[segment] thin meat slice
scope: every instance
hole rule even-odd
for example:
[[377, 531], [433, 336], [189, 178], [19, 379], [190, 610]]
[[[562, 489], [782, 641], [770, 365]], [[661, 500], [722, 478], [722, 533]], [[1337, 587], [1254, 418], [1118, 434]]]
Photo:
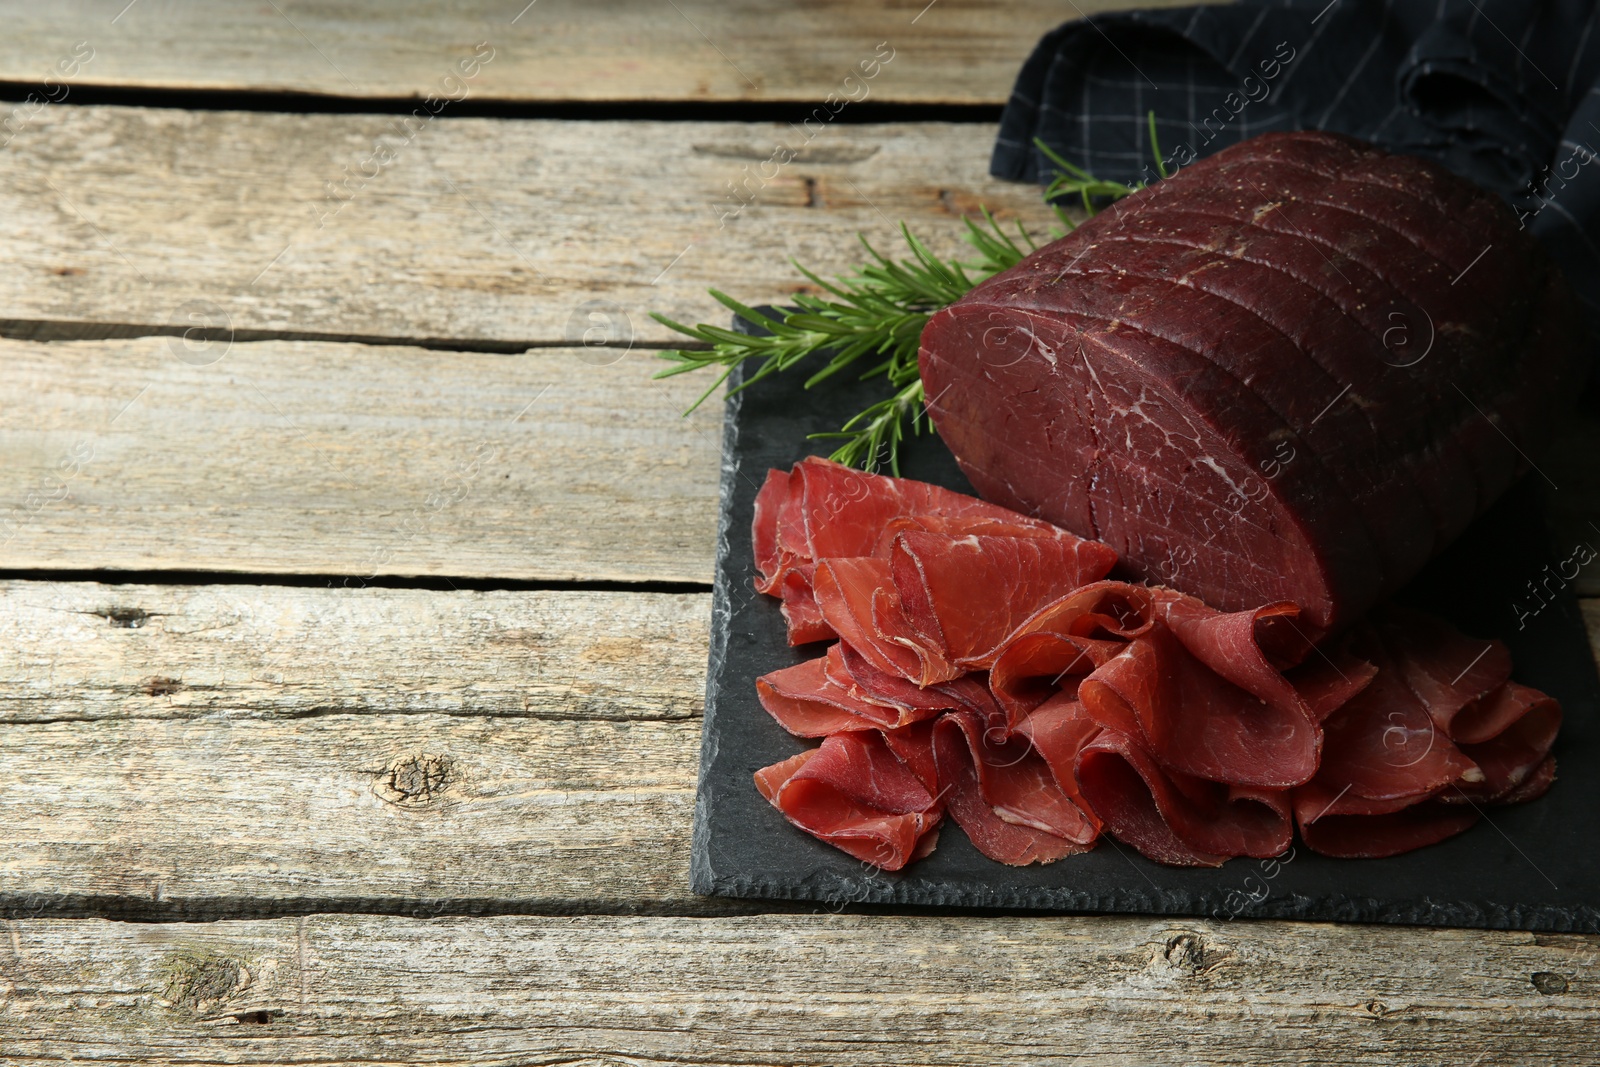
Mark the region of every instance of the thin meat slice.
[[1061, 791], [1081, 809], [1088, 820], [1098, 829], [1102, 823], [1082, 793], [1077, 780], [1076, 763], [1083, 748], [1100, 733], [1102, 727], [1087, 715], [1079, 702], [1061, 692], [1029, 712], [1017, 726], [1017, 733], [1026, 739], [1045, 762]]
[[795, 826], [867, 863], [888, 870], [898, 870], [933, 849], [941, 816], [940, 806], [914, 774], [894, 755], [877, 732], [839, 734], [825, 739], [820, 747], [756, 772], [756, 788]]
[[1091, 716], [1108, 727], [1126, 732], [1129, 720], [1138, 723], [1137, 734], [1164, 768], [1191, 776], [1249, 786], [1281, 789], [1309, 781], [1317, 771], [1322, 739], [1320, 727], [1306, 708], [1280, 707], [1262, 700], [1217, 674], [1194, 656], [1165, 623], [1158, 622], [1122, 653], [1080, 682], [1079, 696]]
[[1436, 616], [1390, 604], [1372, 613], [1352, 639], [1363, 650], [1378, 646], [1377, 652], [1400, 676], [1444, 733], [1459, 744], [1483, 741], [1503, 731], [1522, 711], [1513, 704], [1493, 699], [1510, 677], [1512, 668], [1510, 653], [1502, 641], [1471, 638]]
[[1280, 855], [1289, 847], [1293, 832], [1289, 792], [1219, 784], [1165, 771], [1136, 737], [1108, 729], [1083, 746], [1076, 766], [1080, 789], [1109, 832], [1157, 862], [1182, 866], [1215, 866], [1232, 855], [1268, 858]]
[[941, 520], [935, 524], [946, 532], [962, 532], [970, 528], [1054, 538], [1072, 536], [1047, 522], [929, 483], [868, 473], [812, 455], [799, 462], [794, 469], [801, 501], [798, 519], [811, 560], [880, 554], [882, 536], [896, 519]]
[[985, 740], [985, 728], [976, 715], [965, 711], [949, 713], [937, 721], [932, 732], [934, 761], [946, 809], [980, 852], [992, 859], [1014, 866], [1051, 862], [1090, 848], [1097, 833], [1096, 824], [1061, 790], [1041, 757], [1022, 740], [995, 745]]
[[1334, 858], [1380, 858], [1396, 855], [1443, 841], [1472, 827], [1480, 816], [1475, 807], [1444, 804], [1436, 793], [1379, 801], [1354, 796], [1347, 787], [1334, 790], [1318, 781], [1294, 791], [1293, 802], [1297, 826], [1304, 842], [1314, 851]]
[[927, 647], [910, 642], [903, 636], [911, 631], [893, 586], [888, 560], [873, 557], [827, 559], [816, 565], [815, 584], [818, 604], [825, 622], [849, 645], [878, 670], [925, 685], [958, 677], [962, 671]]
[[1336, 793], [1348, 789], [1353, 798], [1380, 801], [1430, 794], [1457, 780], [1481, 780], [1482, 773], [1436, 724], [1428, 711], [1392, 669], [1380, 669], [1369, 685], [1325, 721], [1323, 757], [1317, 776], [1318, 786]]
[[837, 635], [823, 616], [814, 594], [813, 585], [814, 563], [794, 564], [777, 579], [775, 592], [782, 600], [780, 610], [786, 622], [788, 643], [792, 646], [833, 639]]
[[898, 534], [890, 549], [891, 572], [906, 615], [916, 634], [944, 659], [970, 670], [989, 668], [1003, 641], [1041, 607], [1105, 576], [1117, 559], [1107, 547], [1063, 533], [1060, 537], [1046, 538], [969, 534], [959, 537], [910, 530]]
[[1008, 729], [1016, 729], [1027, 715], [1058, 694], [1075, 701], [1079, 680], [1123, 651], [1126, 642], [1075, 636], [1051, 631], [1035, 631], [1016, 634], [998, 655], [989, 675], [990, 691], [1005, 712]]
[[794, 666], [769, 673], [757, 679], [757, 692], [761, 705], [789, 732], [797, 736], [815, 738], [839, 732], [880, 728], [892, 729], [938, 714], [936, 709], [916, 709], [886, 705], [862, 699], [849, 688], [841, 685], [829, 669], [831, 660], [836, 659], [835, 645], [827, 656], [810, 659]]
[[781, 513], [789, 497], [791, 478], [790, 472], [771, 469], [754, 501], [754, 517], [752, 525], [752, 544], [758, 575], [755, 585], [760, 592], [773, 593], [777, 587], [777, 581], [786, 564], [781, 558], [778, 540]]
[[827, 655], [830, 675], [857, 699], [896, 710], [900, 717], [900, 725], [930, 717], [940, 711], [960, 706], [960, 701], [938, 689], [919, 686], [902, 677], [879, 670], [848, 644], [842, 641], [830, 647]]
[[1105, 729], [1084, 747], [1077, 760], [1076, 775], [1080, 789], [1107, 831], [1155, 862], [1173, 866], [1219, 866], [1229, 857], [1225, 854], [1200, 851], [1179, 838], [1164, 816], [1156, 799], [1156, 790], [1168, 782], [1163, 772], [1138, 739], [1120, 731]]
[[1522, 708], [1523, 712], [1511, 725], [1494, 737], [1482, 742], [1461, 745], [1461, 750], [1482, 772], [1482, 781], [1461, 783], [1440, 796], [1444, 802], [1504, 803], [1546, 764], [1562, 720], [1561, 708], [1555, 700], [1540, 692], [1510, 681], [1504, 688], [1514, 692], [1507, 702]]

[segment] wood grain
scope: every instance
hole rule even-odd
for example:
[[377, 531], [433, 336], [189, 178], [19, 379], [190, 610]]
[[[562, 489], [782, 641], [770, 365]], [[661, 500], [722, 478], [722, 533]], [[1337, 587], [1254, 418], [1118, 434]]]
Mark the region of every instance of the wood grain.
[[184, 925], [35, 920], [12, 922], [0, 963], [7, 1062], [18, 1067], [92, 1060], [97, 1063], [316, 1064], [423, 1062], [442, 1065], [651, 1064], [1195, 1065], [1346, 1064], [1515, 1067], [1530, 1063], [1588, 1067], [1600, 1054], [1600, 941], [1585, 937], [1301, 924], [1175, 922], [1142, 918], [965, 918], [801, 915], [689, 919], [650, 917], [415, 919], [316, 915], [300, 919]]
[[460, 91], [441, 82], [483, 41], [494, 48], [492, 60], [468, 83], [473, 98], [504, 101], [821, 101], [830, 93], [852, 91], [841, 83], [884, 40], [898, 51], [893, 65], [869, 83], [872, 101], [1003, 104], [1023, 61], [1043, 33], [1070, 18], [1123, 8], [1161, 6], [1178, 0], [1086, 0], [1070, 5], [1024, 0], [997, 10], [979, 0], [896, 0], [886, 3], [678, 0], [669, 5], [623, 0], [582, 3], [571, 0], [466, 0], [444, 5], [412, 0], [331, 4], [145, 0], [118, 15], [123, 6], [68, 0], [47, 5], [10, 2], [2, 5], [8, 32], [0, 46], [0, 80], [39, 82], [82, 40], [94, 51], [66, 85], [312, 93], [361, 98], [407, 98]]
[[9, 725], [0, 732], [0, 763], [8, 772], [1, 795], [0, 906], [8, 913], [39, 908], [69, 914], [200, 919], [327, 910], [431, 914], [493, 912], [727, 911], [729, 905], [690, 895], [687, 880], [700, 722], [468, 717], [431, 714], [328, 714], [289, 720], [261, 720], [220, 714], [190, 720], [142, 719]]
[[703, 710], [710, 595], [548, 591], [439, 591], [375, 588], [293, 588], [252, 585], [130, 585], [0, 581], [0, 724], [139, 719], [192, 720], [190, 731], [225, 730], [233, 721], [366, 714], [428, 714], [493, 718], [638, 721], [698, 719]]
[[12, 402], [0, 409], [0, 567], [166, 569], [328, 575], [351, 587], [374, 575], [709, 582], [715, 538], [721, 406], [715, 397], [686, 420], [681, 414], [707, 383], [649, 378], [662, 365], [647, 352], [616, 349], [548, 349], [518, 356], [282, 341], [210, 345], [192, 352], [179, 337], [46, 343], [0, 340], [0, 382]]
[[0, 319], [90, 325], [132, 324], [424, 342], [442, 338], [460, 345], [675, 344], [683, 338], [647, 317], [655, 309], [685, 322], [729, 320], [704, 290], [720, 287], [751, 303], [780, 302], [804, 284], [790, 257], [827, 274], [851, 270], [863, 259], [857, 232], [896, 252], [902, 219], [942, 254], [967, 253], [962, 218], [985, 204], [1006, 219], [1024, 218], [1042, 237], [1050, 217], [1035, 187], [987, 178], [995, 126], [938, 123], [869, 125], [763, 123], [515, 121], [441, 118], [408, 129], [395, 116], [48, 107], [18, 132], [0, 160]]

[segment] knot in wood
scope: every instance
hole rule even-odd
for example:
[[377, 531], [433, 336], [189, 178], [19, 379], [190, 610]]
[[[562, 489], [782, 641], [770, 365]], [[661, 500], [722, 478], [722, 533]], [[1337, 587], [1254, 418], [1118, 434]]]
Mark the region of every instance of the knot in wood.
[[166, 980], [161, 1000], [172, 1006], [200, 1014], [242, 992], [251, 984], [251, 974], [243, 962], [236, 958], [209, 952], [183, 951], [170, 956], [163, 966]]
[[1177, 935], [1167, 940], [1162, 956], [1168, 966], [1182, 973], [1196, 975], [1204, 973], [1217, 965], [1227, 953], [1213, 947], [1201, 934], [1185, 932]]
[[375, 783], [375, 790], [380, 797], [390, 803], [408, 806], [423, 805], [436, 799], [453, 781], [454, 763], [447, 755], [419, 752], [403, 754], [390, 761]]
[[118, 607], [113, 607], [105, 610], [102, 614], [111, 626], [121, 628], [142, 628], [150, 616], [147, 612], [140, 608]]
[[1543, 995], [1558, 995], [1566, 992], [1568, 988], [1567, 979], [1559, 973], [1546, 971], [1532, 973], [1531, 980], [1533, 985]]

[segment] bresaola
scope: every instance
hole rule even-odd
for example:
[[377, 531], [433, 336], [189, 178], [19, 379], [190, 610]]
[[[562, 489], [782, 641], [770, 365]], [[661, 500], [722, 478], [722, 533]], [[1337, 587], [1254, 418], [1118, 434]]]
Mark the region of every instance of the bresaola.
[[1227, 612], [1285, 600], [1300, 607], [1299, 625], [1311, 636], [1336, 633], [1394, 592], [1492, 503], [1538, 453], [1579, 391], [1588, 356], [1575, 300], [1555, 267], [1499, 199], [1434, 165], [1329, 133], [1271, 133], [1229, 147], [1107, 208], [933, 315], [921, 337], [919, 367], [935, 428], [981, 496], [1110, 545], [1131, 574], [1181, 589]]
[[793, 644], [829, 639], [826, 653], [758, 680], [759, 702], [787, 731], [822, 745], [756, 773], [757, 787], [794, 825], [874, 865], [894, 871], [933, 850], [944, 819], [955, 821], [985, 855], [1008, 864], [1048, 863], [1088, 849], [1106, 832], [1162, 864], [1217, 865], [1232, 856], [1270, 857], [1287, 848], [1296, 830], [1311, 849], [1337, 856], [1384, 856], [1435, 842], [1472, 826], [1482, 806], [1533, 800], [1551, 785], [1560, 708], [1551, 698], [1514, 682], [1503, 645], [1465, 637], [1434, 617], [1385, 607], [1337, 638], [1313, 647], [1297, 607], [1286, 601], [1225, 613], [1174, 590], [1105, 579], [1117, 560], [1108, 547], [989, 503], [923, 483], [871, 475], [813, 457], [769, 476], [757, 500], [753, 534], [761, 590], [781, 597]]

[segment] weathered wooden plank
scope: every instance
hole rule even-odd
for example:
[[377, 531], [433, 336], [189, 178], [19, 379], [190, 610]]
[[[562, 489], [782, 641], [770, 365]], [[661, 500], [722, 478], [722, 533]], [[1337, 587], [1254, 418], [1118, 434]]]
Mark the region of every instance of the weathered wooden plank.
[[157, 586], [14, 581], [0, 583], [0, 724], [116, 719], [206, 720], [205, 729], [223, 730], [233, 720], [380, 713], [623, 721], [696, 719], [702, 714], [710, 595], [548, 591], [433, 591], [375, 588], [293, 588], [243, 585]]
[[1044, 231], [1048, 216], [1035, 188], [986, 177], [994, 126], [932, 123], [886, 125], [439, 120], [407, 126], [394, 116], [211, 112], [105, 107], [50, 107], [31, 118], [0, 157], [0, 320], [159, 324], [384, 338], [544, 343], [674, 343], [682, 338], [647, 318], [656, 309], [688, 321], [727, 322], [727, 313], [704, 293], [712, 285], [754, 302], [782, 301], [801, 283], [790, 256], [827, 273], [851, 269], [861, 260], [857, 231], [894, 250], [901, 219], [945, 254], [964, 250], [962, 216], [986, 206]]
[[721, 406], [715, 397], [687, 420], [680, 415], [706, 383], [649, 379], [660, 363], [642, 350], [550, 349], [514, 356], [283, 341], [211, 345], [198, 366], [174, 355], [193, 355], [180, 337], [85, 342], [0, 342], [0, 379], [10, 400], [0, 411], [0, 566], [15, 568], [201, 569], [335, 575], [354, 585], [375, 574], [509, 578], [709, 581], [715, 533]]
[[0, 910], [45, 908], [71, 914], [200, 918], [318, 910], [394, 912], [728, 910], [689, 893], [686, 877], [700, 730], [698, 720], [627, 721], [468, 717], [432, 714], [327, 715], [289, 720], [258, 720], [218, 714], [191, 720], [147, 719], [7, 725], [0, 733], [0, 765], [7, 769], [0, 795]]
[[67, 0], [47, 5], [3, 4], [8, 33], [0, 46], [0, 80], [38, 82], [54, 72], [59, 84], [218, 90], [293, 91], [363, 98], [460, 94], [460, 64], [483, 41], [493, 56], [466, 85], [472, 98], [513, 101], [817, 101], [862, 90], [843, 81], [886, 40], [895, 51], [894, 63], [868, 84], [870, 100], [928, 103], [1004, 103], [1019, 67], [1040, 35], [1068, 18], [1122, 8], [1158, 6], [1175, 0], [1086, 0], [1065, 6], [1037, 0], [1009, 4], [1002, 14], [978, 0], [898, 0], [884, 5], [832, 1], [799, 5], [773, 0], [720, 4], [707, 0], [654, 4], [613, 0], [599, 4], [562, 0], [471, 0], [444, 5], [421, 2], [317, 4], [145, 0], [126, 5]]
[[0, 957], [7, 1062], [19, 1067], [63, 1062], [233, 1064], [667, 1064], [1175, 1065], [1419, 1064], [1476, 1067], [1593, 1064], [1600, 1053], [1600, 941], [1583, 937], [1276, 923], [1202, 923], [1133, 918], [963, 918], [800, 915], [708, 918], [532, 917], [431, 920], [316, 915], [300, 919], [184, 925], [134, 925], [89, 921], [16, 921]]

